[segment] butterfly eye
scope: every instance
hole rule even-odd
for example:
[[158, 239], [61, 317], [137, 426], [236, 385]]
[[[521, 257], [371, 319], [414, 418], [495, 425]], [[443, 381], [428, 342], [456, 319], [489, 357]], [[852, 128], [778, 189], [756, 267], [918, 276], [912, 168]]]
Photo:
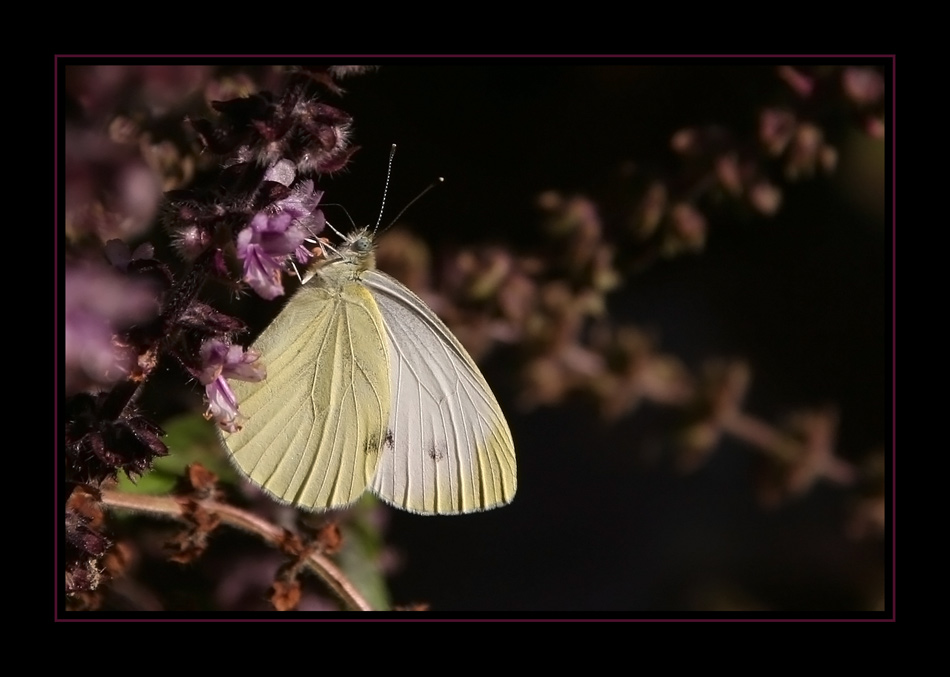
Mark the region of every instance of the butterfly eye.
[[365, 253], [371, 250], [372, 246], [372, 242], [370, 238], [366, 237], [361, 237], [353, 242], [352, 249], [360, 253]]

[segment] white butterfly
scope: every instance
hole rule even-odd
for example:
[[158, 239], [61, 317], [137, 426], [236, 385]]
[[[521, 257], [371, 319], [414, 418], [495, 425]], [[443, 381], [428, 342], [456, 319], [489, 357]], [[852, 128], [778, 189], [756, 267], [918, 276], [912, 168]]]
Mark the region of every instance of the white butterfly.
[[255, 343], [269, 376], [261, 382], [230, 381], [244, 419], [240, 431], [220, 434], [235, 464], [249, 479], [279, 500], [312, 510], [340, 508], [355, 502], [368, 487], [384, 501], [402, 509], [423, 514], [454, 514], [485, 510], [511, 502], [516, 490], [516, 463], [511, 433], [499, 405], [479, 369], [455, 336], [421, 299], [395, 279], [375, 269], [372, 234], [366, 229], [354, 232], [336, 252], [305, 278], [304, 284]]

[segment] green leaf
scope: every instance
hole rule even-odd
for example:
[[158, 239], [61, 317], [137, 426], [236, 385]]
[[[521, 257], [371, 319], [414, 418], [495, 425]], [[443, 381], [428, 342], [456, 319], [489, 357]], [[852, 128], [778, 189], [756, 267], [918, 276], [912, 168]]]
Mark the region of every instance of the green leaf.
[[381, 503], [368, 493], [353, 509], [352, 517], [341, 528], [343, 535], [343, 546], [335, 558], [338, 565], [375, 610], [388, 610], [392, 606], [384, 575], [380, 566], [381, 557], [385, 543], [373, 517], [374, 512], [381, 509]]

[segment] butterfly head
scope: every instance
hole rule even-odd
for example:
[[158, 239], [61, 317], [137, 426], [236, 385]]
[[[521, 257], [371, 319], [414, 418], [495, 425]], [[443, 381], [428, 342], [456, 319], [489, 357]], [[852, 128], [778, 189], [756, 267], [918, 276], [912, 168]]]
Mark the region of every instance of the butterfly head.
[[375, 261], [373, 233], [367, 228], [358, 230], [346, 237], [346, 241], [340, 251], [341, 256], [346, 262], [355, 266], [360, 270], [364, 270], [375, 267]]

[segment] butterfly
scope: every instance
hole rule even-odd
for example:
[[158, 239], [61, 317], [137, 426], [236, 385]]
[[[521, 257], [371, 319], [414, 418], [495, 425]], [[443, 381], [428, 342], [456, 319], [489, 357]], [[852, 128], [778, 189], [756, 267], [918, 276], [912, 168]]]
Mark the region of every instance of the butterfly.
[[517, 482], [516, 461], [511, 432], [498, 402], [476, 364], [452, 332], [419, 297], [394, 278], [376, 269], [372, 231], [360, 228], [309, 271], [300, 288], [252, 346], [267, 366], [268, 377], [260, 382], [230, 381], [243, 417], [239, 431], [220, 433], [232, 460], [244, 475], [278, 500], [313, 511], [342, 508], [358, 500], [367, 489], [397, 508], [426, 515], [470, 513], [508, 504], [514, 497]]

